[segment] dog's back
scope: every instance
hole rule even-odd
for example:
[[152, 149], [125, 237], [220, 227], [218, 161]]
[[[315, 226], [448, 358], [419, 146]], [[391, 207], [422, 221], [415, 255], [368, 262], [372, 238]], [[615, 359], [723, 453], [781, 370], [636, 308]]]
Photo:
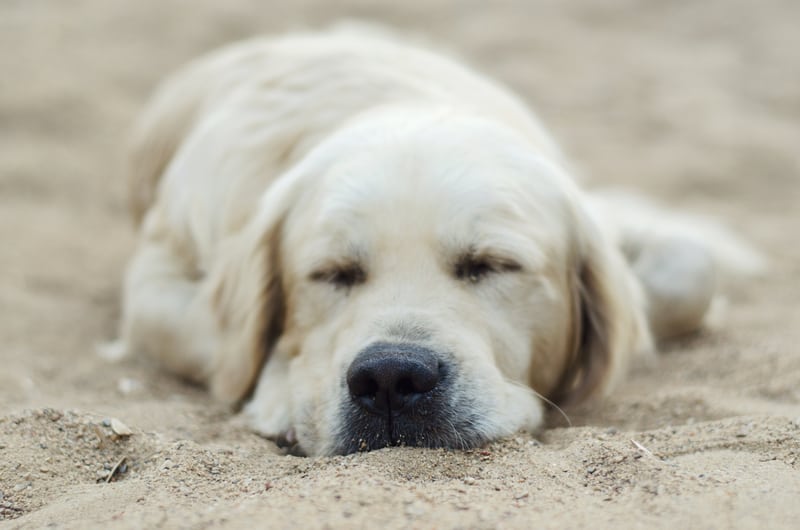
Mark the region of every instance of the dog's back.
[[[558, 157], [557, 148], [523, 104], [506, 90], [455, 62], [421, 48], [411, 47], [379, 32], [349, 28], [323, 33], [306, 34], [238, 43], [192, 62], [167, 80], [156, 93], [135, 129], [132, 142], [129, 180], [131, 212], [138, 224], [155, 200], [160, 179], [185, 143], [211, 120], [215, 127], [225, 128], [229, 122], [252, 127], [260, 133], [261, 165], [257, 175], [251, 174], [259, 183], [241, 185], [242, 192], [251, 196], [253, 186], [263, 189], [274, 178], [299, 159], [325, 135], [362, 112], [385, 104], [409, 102], [464, 108], [496, 117], [525, 134], [539, 150]], [[241, 139], [244, 135], [228, 132], [220, 140]], [[178, 187], [185, 189], [188, 183], [182, 181]]]

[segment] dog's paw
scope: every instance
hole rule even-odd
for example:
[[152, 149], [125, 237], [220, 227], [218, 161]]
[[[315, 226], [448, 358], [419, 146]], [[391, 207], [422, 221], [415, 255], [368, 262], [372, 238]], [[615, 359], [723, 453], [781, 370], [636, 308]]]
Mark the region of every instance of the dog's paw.
[[694, 331], [700, 327], [714, 297], [717, 272], [717, 267], [709, 250], [691, 240], [674, 238], [665, 240], [654, 240], [644, 246], [634, 265], [634, 269], [647, 295], [648, 312], [651, 328], [657, 337], [664, 338], [675, 336]]

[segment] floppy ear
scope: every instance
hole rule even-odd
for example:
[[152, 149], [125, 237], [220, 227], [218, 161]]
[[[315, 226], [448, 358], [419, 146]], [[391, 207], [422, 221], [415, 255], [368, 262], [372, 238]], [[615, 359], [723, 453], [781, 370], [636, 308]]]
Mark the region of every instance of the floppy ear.
[[208, 382], [212, 392], [217, 398], [230, 403], [238, 402], [247, 396], [254, 385], [260, 370], [283, 329], [285, 313], [280, 254], [282, 225], [294, 193], [296, 179], [289, 174], [278, 180], [259, 204], [257, 215], [236, 235], [226, 241], [217, 252], [218, 260], [209, 275], [207, 286], [207, 294], [216, 323], [219, 339], [217, 349], [208, 373]]
[[219, 340], [210, 368], [208, 381], [212, 392], [218, 399], [231, 403], [241, 400], [249, 393], [272, 346], [279, 336], [283, 326], [284, 311], [279, 262], [280, 232], [280, 222], [258, 237], [248, 231], [227, 242], [220, 250], [221, 257], [209, 284], [212, 314], [216, 317]]
[[571, 280], [573, 321], [571, 354], [561, 378], [550, 399], [562, 405], [577, 404], [592, 396], [605, 394], [624, 372], [632, 354], [652, 349], [652, 339], [646, 322], [644, 300], [641, 290], [621, 252], [600, 229], [587, 212], [578, 212], [576, 225], [578, 241]]

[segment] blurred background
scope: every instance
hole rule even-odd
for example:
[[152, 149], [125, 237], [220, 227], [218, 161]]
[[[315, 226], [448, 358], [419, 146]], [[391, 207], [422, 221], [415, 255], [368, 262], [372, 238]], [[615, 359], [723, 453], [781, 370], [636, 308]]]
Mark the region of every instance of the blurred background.
[[[800, 39], [797, 35], [800, 6], [795, 0], [713, 0], [698, 2], [687, 0], [479, 1], [423, 0], [401, 2], [301, 0], [289, 2], [245, 0], [218, 1], [206, 0], [129, 1], [119, 0], [3, 0], [0, 4], [1, 129], [3, 136], [3, 190], [52, 185], [52, 168], [58, 167], [59, 189], [102, 169], [98, 187], [116, 186], [111, 171], [129, 123], [159, 79], [196, 55], [228, 42], [255, 35], [322, 27], [343, 19], [358, 19], [387, 25], [436, 42], [524, 95], [592, 180], [639, 185], [662, 197], [686, 199], [686, 181], [692, 182], [692, 196], [721, 199], [730, 194], [757, 195], [769, 209], [789, 206], [792, 194], [769, 195], [763, 179], [784, 190], [796, 181], [800, 103]], [[90, 141], [93, 156], [82, 156]]]

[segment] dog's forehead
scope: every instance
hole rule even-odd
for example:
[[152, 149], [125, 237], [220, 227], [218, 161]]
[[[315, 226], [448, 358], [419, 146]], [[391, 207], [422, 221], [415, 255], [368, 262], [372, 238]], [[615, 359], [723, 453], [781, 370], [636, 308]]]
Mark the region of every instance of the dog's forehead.
[[529, 222], [536, 214], [552, 218], [563, 202], [560, 188], [553, 184], [549, 168], [543, 167], [531, 153], [506, 146], [459, 144], [421, 138], [378, 147], [341, 161], [320, 183], [316, 195], [318, 221], [324, 225], [365, 221], [379, 225], [382, 220], [394, 222], [403, 219], [410, 222], [409, 226], [434, 225], [438, 226], [463, 224], [474, 228], [483, 223], [498, 223]]
[[303, 258], [314, 259], [317, 254], [345, 253], [379, 244], [406, 242], [416, 245], [423, 242], [432, 248], [448, 247], [458, 253], [469, 247], [479, 250], [484, 245], [499, 250], [513, 250], [567, 240], [567, 197], [559, 169], [551, 166], [526, 143], [513, 136], [471, 123], [458, 127], [429, 124], [398, 133], [379, 133], [368, 142], [333, 142], [337, 156], [328, 158], [329, 163], [320, 168], [313, 186], [307, 187], [295, 207], [288, 228], [292, 240], [307, 250], [298, 252]]

